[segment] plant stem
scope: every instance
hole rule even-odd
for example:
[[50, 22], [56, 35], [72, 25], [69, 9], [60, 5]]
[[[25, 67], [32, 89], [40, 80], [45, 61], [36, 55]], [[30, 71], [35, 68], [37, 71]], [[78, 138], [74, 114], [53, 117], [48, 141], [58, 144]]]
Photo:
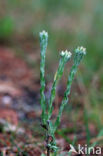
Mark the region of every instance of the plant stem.
[[47, 131], [46, 142], [46, 146], [47, 152], [47, 156], [50, 156], [50, 147], [48, 146], [49, 144], [49, 135]]
[[56, 89], [57, 85], [63, 74], [64, 69], [65, 65], [67, 62], [68, 61], [69, 61], [71, 57], [71, 53], [67, 51], [64, 52], [63, 50], [60, 55], [61, 55], [60, 62], [59, 60], [59, 65], [56, 73], [54, 77], [54, 80], [52, 85], [51, 94], [49, 102], [48, 117], [48, 121], [51, 117], [53, 108], [52, 106], [56, 93]]
[[50, 138], [49, 133], [49, 122], [47, 122], [47, 128], [46, 141], [46, 146], [47, 152], [47, 156], [50, 156], [50, 152], [49, 141], [49, 136]]
[[40, 36], [40, 46], [41, 50], [40, 55], [41, 55], [40, 70], [40, 82], [41, 86], [40, 93], [41, 97], [40, 102], [42, 109], [42, 121], [44, 125], [45, 123], [45, 115], [46, 111], [45, 113], [46, 106], [45, 97], [44, 90], [45, 92], [45, 56], [47, 47], [48, 39], [48, 33], [44, 31], [42, 31], [39, 36]]
[[75, 50], [74, 63], [72, 67], [69, 75], [68, 78], [66, 91], [65, 91], [63, 100], [62, 101], [58, 114], [57, 118], [55, 122], [55, 126], [54, 124], [55, 128], [55, 132], [58, 126], [59, 126], [62, 114], [63, 111], [65, 106], [67, 105], [69, 98], [68, 97], [70, 94], [72, 82], [77, 71], [79, 65], [84, 55], [86, 54], [85, 49], [86, 48], [80, 47], [79, 47]]
[[47, 147], [47, 156], [50, 156], [50, 149], [51, 148]]

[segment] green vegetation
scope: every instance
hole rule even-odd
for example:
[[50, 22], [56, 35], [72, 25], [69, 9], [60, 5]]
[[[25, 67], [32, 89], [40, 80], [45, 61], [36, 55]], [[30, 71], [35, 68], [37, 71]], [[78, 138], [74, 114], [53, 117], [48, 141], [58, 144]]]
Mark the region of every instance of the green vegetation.
[[47, 47], [48, 37], [48, 33], [44, 31], [43, 30], [40, 34], [40, 38], [41, 54], [40, 74], [41, 89], [40, 91], [41, 95], [41, 99], [40, 101], [42, 110], [42, 114], [41, 119], [42, 117], [42, 122], [41, 126], [45, 129], [46, 133], [46, 140], [47, 156], [50, 156], [50, 152], [53, 151], [55, 154], [56, 155], [58, 149], [56, 145], [55, 138], [55, 133], [60, 123], [61, 118], [63, 110], [64, 110], [65, 105], [67, 105], [68, 101], [68, 97], [70, 94], [70, 93], [72, 82], [77, 71], [79, 65], [83, 57], [86, 53], [86, 49], [82, 47], [78, 47], [75, 51], [75, 54], [72, 68], [71, 69], [70, 73], [68, 77], [67, 86], [66, 90], [64, 94], [64, 97], [61, 103], [61, 106], [60, 106], [56, 121], [55, 122], [54, 124], [51, 120], [51, 119], [53, 108], [53, 102], [55, 97], [57, 84], [61, 77], [63, 73], [66, 62], [70, 60], [71, 56], [71, 52], [65, 51], [63, 51], [60, 53], [61, 57], [59, 64], [59, 66], [56, 73], [54, 77], [53, 85], [52, 86], [50, 98], [49, 102], [46, 101], [45, 94], [44, 95], [45, 87], [45, 80], [44, 76], [45, 72], [45, 56]]
[[[44, 124], [44, 128], [47, 128], [47, 120], [52, 129], [52, 125], [53, 123], [53, 128], [57, 129], [56, 134], [60, 136], [65, 139], [65, 141], [72, 144], [73, 140], [68, 137], [68, 135], [78, 136], [78, 123], [82, 125], [81, 132], [79, 135], [81, 135], [82, 131], [86, 134], [85, 142], [91, 146], [91, 141], [97, 134], [96, 143], [94, 140], [94, 145], [98, 144], [99, 145], [103, 144], [103, 138], [102, 140], [103, 133], [99, 133], [103, 131], [103, 94], [102, 96], [103, 88], [103, 46], [103, 0], [85, 0], [87, 1], [79, 0], [78, 1], [74, 0], [70, 1], [66, 0], [62, 1], [62, 0], [53, 1], [45, 0], [43, 1], [39, 0], [31, 1], [25, 0], [9, 0], [7, 1], [0, 1], [0, 45], [5, 47], [14, 49], [17, 55], [26, 61], [33, 70], [36, 78], [35, 83], [39, 77], [39, 58], [39, 52], [38, 32], [43, 29], [46, 29], [49, 33], [50, 37], [48, 47], [47, 60], [45, 63], [45, 54], [48, 40], [48, 36], [45, 42], [41, 47], [45, 45], [44, 49], [41, 54], [44, 57], [41, 63], [41, 87], [42, 85], [41, 94], [42, 118], [42, 127]], [[70, 51], [74, 51], [72, 47], [76, 47], [79, 45], [83, 45], [83, 47], [86, 47], [88, 52], [78, 72], [72, 88], [71, 95], [69, 101], [69, 106], [65, 103], [68, 95], [65, 94], [64, 100], [60, 106], [60, 112], [58, 112], [57, 119], [51, 124], [51, 118], [53, 110], [53, 106], [52, 105], [55, 98], [56, 90], [59, 81], [62, 77], [62, 73], [67, 78], [68, 69], [64, 67], [69, 60], [63, 62], [64, 57], [60, 55], [60, 59], [57, 71], [54, 77], [50, 99], [47, 103], [44, 92], [45, 90], [45, 78], [44, 80], [45, 65], [47, 70], [46, 75], [46, 83], [50, 82], [53, 78], [53, 74], [52, 74], [57, 66], [58, 52], [66, 47], [66, 49], [70, 48]], [[66, 128], [64, 127], [58, 131], [57, 126], [59, 125], [62, 112], [63, 109], [65, 109], [65, 115], [69, 116], [68, 123], [73, 123], [73, 125]], [[64, 94], [65, 81], [64, 77], [61, 85], [63, 85], [63, 92]], [[33, 33], [35, 38], [35, 42], [34, 43]], [[80, 139], [77, 138], [77, 144]], [[56, 147], [54, 142], [52, 146]], [[56, 106], [60, 101], [55, 103]], [[95, 133], [91, 134], [94, 129]], [[9, 43], [3, 41], [7, 41], [11, 41]], [[0, 127], [0, 128], [2, 132], [2, 127]], [[98, 141], [100, 138], [100, 142]]]
[[12, 19], [8, 16], [8, 17], [1, 18], [0, 21], [0, 39], [2, 40], [7, 39], [13, 34], [14, 30], [14, 24]]

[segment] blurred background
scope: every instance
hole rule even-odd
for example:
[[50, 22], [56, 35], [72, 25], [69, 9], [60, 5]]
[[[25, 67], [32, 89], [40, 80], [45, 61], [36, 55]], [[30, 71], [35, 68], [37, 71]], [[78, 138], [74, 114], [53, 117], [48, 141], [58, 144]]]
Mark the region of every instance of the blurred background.
[[[74, 49], [78, 46], [84, 46], [87, 50], [87, 54], [82, 63], [79, 69], [74, 82], [73, 83], [70, 100], [70, 103], [65, 111], [70, 121], [87, 123], [87, 119], [89, 121], [91, 130], [95, 125], [97, 132], [102, 128], [103, 124], [103, 56], [103, 0], [77, 0], [79, 1], [73, 0], [50, 0], [12, 0], [0, 0], [0, 67], [0, 80], [1, 86], [0, 90], [1, 104], [9, 107], [12, 102], [12, 107], [21, 110], [21, 105], [26, 104], [25, 110], [28, 114], [28, 109], [33, 110], [32, 103], [34, 103], [34, 109], [38, 109], [39, 101], [39, 83], [40, 79], [39, 74], [40, 54], [39, 37], [39, 32], [43, 30], [48, 31], [49, 35], [49, 39], [46, 60], [46, 95], [48, 96], [53, 78], [55, 72], [58, 65], [59, 57], [59, 52], [62, 50], [69, 50], [74, 54]], [[71, 65], [71, 62], [65, 69], [64, 75], [62, 80], [57, 89], [57, 96], [54, 104], [56, 109], [57, 110], [64, 92], [66, 85], [67, 78], [66, 77]], [[24, 115], [19, 110], [19, 112], [20, 117]], [[22, 98], [17, 98], [23, 94]]]

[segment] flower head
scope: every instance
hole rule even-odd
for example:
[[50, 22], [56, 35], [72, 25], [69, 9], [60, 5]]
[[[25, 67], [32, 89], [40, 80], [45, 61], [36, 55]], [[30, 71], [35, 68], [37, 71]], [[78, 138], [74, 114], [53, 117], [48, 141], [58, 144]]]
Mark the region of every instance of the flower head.
[[60, 56], [65, 57], [67, 60], [71, 58], [71, 54], [72, 55], [70, 51], [68, 53], [67, 49], [66, 51], [61, 51]]
[[43, 55], [46, 51], [48, 40], [48, 34], [44, 29], [43, 31], [39, 33], [40, 39], [41, 53], [43, 53]]
[[75, 54], [74, 61], [76, 65], [79, 65], [84, 55], [86, 55], [86, 48], [85, 48], [81, 46], [82, 47], [77, 47], [75, 50]]
[[86, 55], [86, 47], [85, 49], [82, 45], [81, 47], [76, 47], [78, 48], [74, 51], [77, 53], [81, 54]]
[[44, 29], [41, 33], [40, 31], [40, 38], [48, 38], [48, 34]]

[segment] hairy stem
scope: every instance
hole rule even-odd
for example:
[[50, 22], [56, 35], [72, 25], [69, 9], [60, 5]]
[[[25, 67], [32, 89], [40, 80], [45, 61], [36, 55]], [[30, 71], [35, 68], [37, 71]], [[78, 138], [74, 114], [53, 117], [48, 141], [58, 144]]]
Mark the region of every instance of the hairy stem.
[[86, 54], [85, 49], [86, 48], [80, 47], [79, 47], [75, 50], [74, 63], [71, 69], [70, 73], [68, 77], [67, 86], [65, 93], [64, 92], [64, 97], [61, 104], [57, 118], [54, 125], [55, 129], [54, 127], [54, 132], [55, 132], [57, 128], [60, 123], [60, 118], [61, 120], [62, 113], [66, 104], [67, 104], [69, 99], [68, 100], [68, 95], [69, 97], [70, 93], [72, 82], [77, 71], [79, 65], [84, 55]]
[[49, 142], [49, 135], [47, 135], [46, 142], [47, 146], [46, 144], [47, 152], [47, 156], [50, 156], [50, 147], [48, 146]]
[[62, 114], [63, 111], [65, 106], [68, 102], [69, 98], [68, 97], [70, 93], [72, 83], [72, 79], [73, 80], [77, 70], [77, 66], [75, 65], [73, 65], [69, 76], [68, 79], [67, 84], [67, 88], [64, 94], [64, 97], [61, 104], [57, 118], [55, 122], [55, 130], [56, 130], [60, 122], [60, 121]]
[[41, 86], [40, 93], [41, 97], [40, 102], [42, 109], [42, 121], [44, 125], [45, 123], [45, 116], [46, 110], [45, 112], [46, 108], [45, 95], [44, 93], [45, 89], [45, 76], [44, 78], [45, 74], [45, 57], [47, 46], [48, 39], [48, 35], [47, 32], [44, 31], [40, 33], [40, 46], [41, 50], [40, 57], [41, 55], [40, 69], [40, 82]]
[[[52, 114], [53, 107], [52, 106], [56, 93], [56, 89], [58, 82], [61, 78], [63, 74], [64, 68], [67, 61], [69, 61], [70, 57], [71, 57], [71, 53], [67, 51], [64, 52], [64, 51], [61, 52], [61, 58], [60, 59], [58, 68], [56, 73], [54, 77], [53, 86], [52, 84], [51, 94], [49, 102], [48, 116], [48, 120], [49, 120]], [[64, 55], [62, 57], [62, 52], [63, 52]]]

